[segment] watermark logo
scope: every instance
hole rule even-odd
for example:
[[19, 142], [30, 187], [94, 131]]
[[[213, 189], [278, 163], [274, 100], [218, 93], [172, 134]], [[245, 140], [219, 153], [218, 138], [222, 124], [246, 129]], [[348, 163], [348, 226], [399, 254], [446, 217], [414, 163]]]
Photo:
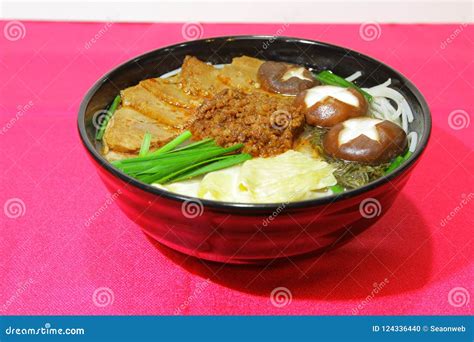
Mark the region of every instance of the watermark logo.
[[92, 122], [93, 126], [97, 129], [100, 129], [105, 123], [107, 119], [107, 117], [109, 117], [113, 114], [108, 111], [104, 109], [98, 111], [93, 114]]
[[188, 296], [186, 300], [177, 307], [174, 312], [175, 315], [180, 315], [184, 309], [185, 310], [196, 298], [198, 298], [203, 291], [210, 285], [210, 279], [207, 279], [204, 281], [196, 284], [195, 288], [193, 292], [190, 296]]
[[290, 25], [289, 23], [285, 23], [279, 27], [275, 32], [274, 35], [267, 40], [263, 42], [262, 47], [264, 50], [268, 49], [268, 48], [276, 39], [284, 34], [286, 30]]
[[469, 127], [470, 123], [470, 117], [469, 115], [466, 111], [459, 109], [451, 112], [448, 116], [448, 123], [449, 127], [455, 130], [460, 130]]
[[448, 296], [448, 303], [454, 307], [462, 307], [468, 304], [470, 300], [470, 295], [467, 289], [463, 287], [454, 287], [449, 291]]
[[276, 110], [271, 114], [270, 119], [271, 126], [273, 129], [280, 130], [280, 131], [286, 129], [290, 125], [292, 118], [291, 114], [287, 111], [285, 110]]
[[5, 215], [9, 218], [14, 219], [24, 216], [26, 212], [26, 207], [24, 202], [19, 198], [12, 198], [7, 200], [4, 204], [4, 211]]
[[373, 198], [367, 198], [363, 200], [362, 200], [359, 206], [359, 211], [362, 217], [366, 218], [367, 219], [371, 219], [375, 217], [380, 216], [382, 209], [380, 202], [377, 199]]
[[382, 30], [380, 25], [376, 22], [366, 22], [368, 23], [363, 23], [359, 28], [359, 34], [361, 38], [365, 41], [373, 41], [379, 39], [381, 36]]
[[442, 50], [446, 49], [448, 45], [452, 43], [464, 30], [467, 26], [467, 24], [465, 23], [463, 23], [457, 27], [451, 33], [445, 40], [440, 43], [440, 47]]
[[448, 223], [454, 219], [454, 217], [474, 199], [474, 193], [464, 194], [464, 192], [461, 196], [461, 201], [450, 211], [448, 215], [441, 219], [440, 224], [441, 227], [445, 227]]
[[5, 24], [4, 29], [4, 36], [7, 40], [12, 41], [17, 41], [23, 39], [26, 35], [26, 29], [23, 23], [22, 23], [18, 21], [10, 21]]
[[182, 214], [187, 218], [192, 219], [202, 215], [204, 211], [204, 207], [201, 201], [197, 199], [190, 199], [192, 200], [187, 200], [182, 203], [181, 210]]
[[284, 287], [275, 287], [277, 288], [273, 289], [270, 295], [270, 300], [273, 306], [278, 307], [276, 308], [281, 308], [291, 304], [292, 300], [292, 294], [290, 290], [288, 288]]
[[111, 22], [106, 22], [92, 38], [84, 44], [84, 49], [88, 50], [89, 49], [103, 37], [109, 30], [112, 27], [113, 23]]
[[121, 189], [118, 189], [117, 191], [108, 196], [103, 205], [98, 208], [95, 212], [93, 212], [95, 213], [85, 220], [84, 225], [86, 227], [88, 227], [101, 215], [117, 200], [122, 193]]
[[25, 282], [18, 283], [18, 287], [14, 293], [0, 306], [0, 312], [6, 312], [9, 307], [19, 298], [23, 295], [22, 294], [26, 292], [30, 286], [34, 283], [32, 278], [28, 278]]
[[31, 99], [26, 105], [18, 105], [17, 107], [17, 111], [13, 117], [0, 129], [0, 135], [4, 135], [6, 133], [12, 128], [13, 128], [18, 121], [33, 107], [34, 103]]
[[114, 300], [114, 295], [113, 290], [107, 287], [98, 287], [94, 292], [92, 298], [92, 300], [95, 306], [100, 307], [105, 307], [113, 304]]
[[181, 30], [182, 36], [185, 40], [189, 41], [199, 39], [203, 37], [204, 31], [203, 27], [200, 23], [194, 22], [189, 22], [191, 23], [186, 23], [183, 25]]
[[384, 280], [379, 283], [378, 282], [374, 282], [372, 291], [371, 291], [369, 295], [355, 307], [352, 310], [352, 315], [357, 315], [384, 289], [389, 282], [388, 278], [385, 278]]

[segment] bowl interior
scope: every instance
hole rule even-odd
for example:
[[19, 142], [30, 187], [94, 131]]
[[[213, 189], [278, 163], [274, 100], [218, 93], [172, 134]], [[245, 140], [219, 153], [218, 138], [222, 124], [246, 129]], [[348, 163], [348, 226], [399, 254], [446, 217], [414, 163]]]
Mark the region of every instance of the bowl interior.
[[[94, 138], [95, 130], [92, 119], [98, 111], [102, 110], [110, 103], [120, 90], [136, 84], [143, 79], [157, 77], [180, 67], [186, 55], [192, 55], [204, 61], [214, 64], [230, 63], [232, 58], [244, 55], [267, 60], [281, 61], [303, 65], [318, 70], [329, 69], [342, 76], [346, 77], [357, 71], [362, 71], [362, 76], [357, 80], [358, 86], [369, 87], [382, 83], [390, 78], [394, 89], [402, 93], [407, 100], [414, 114], [414, 120], [409, 126], [409, 130], [417, 133], [419, 141], [415, 152], [407, 163], [388, 176], [377, 180], [363, 187], [345, 192], [341, 198], [353, 196], [386, 182], [413, 165], [427, 144], [431, 127], [431, 120], [428, 107], [423, 97], [414, 85], [402, 75], [379, 61], [351, 50], [319, 42], [287, 37], [257, 36], [237, 36], [206, 39], [179, 44], [153, 51], [135, 58], [119, 66], [101, 78], [91, 89], [82, 102], [79, 117], [79, 129], [82, 140], [93, 157], [112, 172], [130, 182], [130, 177], [113, 168], [99, 153], [101, 147]], [[186, 199], [186, 196], [172, 194], [132, 180], [132, 183], [148, 191], [178, 199]], [[334, 196], [327, 198], [305, 201], [322, 203]], [[252, 204], [247, 206], [265, 207], [269, 205]]]

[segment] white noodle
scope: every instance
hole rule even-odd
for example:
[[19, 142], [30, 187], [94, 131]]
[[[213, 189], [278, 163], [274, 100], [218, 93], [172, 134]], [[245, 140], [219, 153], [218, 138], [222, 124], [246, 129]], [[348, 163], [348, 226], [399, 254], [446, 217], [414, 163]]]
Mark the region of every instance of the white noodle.
[[355, 73], [351, 75], [346, 78], [345, 79], [350, 82], [354, 81], [355, 80], [361, 76], [362, 74], [362, 72], [360, 71], [359, 71], [355, 72]]
[[417, 132], [411, 131], [413, 132], [408, 133], [407, 138], [409, 142], [409, 151], [413, 153], [415, 151], [418, 141], [418, 136]]

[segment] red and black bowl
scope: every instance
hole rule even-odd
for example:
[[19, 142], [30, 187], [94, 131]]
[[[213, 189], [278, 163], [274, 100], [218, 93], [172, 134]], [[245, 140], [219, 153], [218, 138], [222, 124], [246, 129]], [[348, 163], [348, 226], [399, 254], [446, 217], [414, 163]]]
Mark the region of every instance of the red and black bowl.
[[[207, 260], [229, 263], [264, 263], [275, 259], [319, 252], [336, 246], [371, 226], [387, 212], [405, 184], [428, 143], [431, 127], [430, 111], [421, 93], [407, 78], [381, 62], [357, 52], [325, 43], [296, 38], [265, 36], [237, 36], [205, 39], [178, 44], [158, 49], [139, 56], [117, 67], [98, 80], [85, 96], [79, 109], [78, 126], [81, 139], [100, 177], [124, 213], [150, 236], [165, 245], [183, 253]], [[168, 192], [135, 180], [114, 167], [100, 154], [101, 146], [95, 139], [94, 114], [107, 107], [120, 90], [133, 85], [144, 79], [157, 77], [180, 67], [186, 55], [193, 55], [204, 61], [214, 64], [230, 63], [233, 57], [245, 55], [267, 60], [279, 61], [301, 65], [319, 70], [328, 69], [340, 75], [349, 75], [358, 70], [362, 72], [362, 77], [357, 81], [359, 86], [368, 87], [383, 83], [390, 77], [393, 87], [404, 95], [413, 111], [415, 118], [409, 129], [418, 133], [419, 141], [416, 150], [404, 164], [390, 174], [362, 187], [339, 194], [317, 199], [288, 203], [256, 204], [222, 202], [198, 199]]]

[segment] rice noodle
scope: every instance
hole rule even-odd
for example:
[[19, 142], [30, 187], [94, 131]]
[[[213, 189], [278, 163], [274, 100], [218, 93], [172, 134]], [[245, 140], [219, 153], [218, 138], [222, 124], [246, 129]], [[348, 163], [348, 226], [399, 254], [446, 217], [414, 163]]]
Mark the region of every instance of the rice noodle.
[[362, 74], [362, 72], [360, 71], [358, 71], [353, 74], [345, 78], [347, 81], [351, 82], [355, 80], [361, 76]]
[[418, 136], [417, 132], [411, 131], [413, 132], [408, 133], [407, 138], [409, 142], [409, 151], [413, 153], [415, 151], [418, 141]]
[[[404, 96], [398, 91], [390, 87], [391, 83], [391, 79], [389, 79], [381, 84], [368, 88], [363, 88], [363, 90], [370, 94], [373, 98], [370, 105], [370, 114], [376, 118], [381, 119], [389, 120], [400, 125], [407, 134], [407, 138], [409, 142], [409, 151], [414, 153], [418, 142], [418, 133], [411, 131], [409, 133], [409, 123], [413, 122], [414, 118], [413, 112]], [[345, 79], [348, 80], [353, 80], [359, 77], [359, 72], [357, 72]]]

